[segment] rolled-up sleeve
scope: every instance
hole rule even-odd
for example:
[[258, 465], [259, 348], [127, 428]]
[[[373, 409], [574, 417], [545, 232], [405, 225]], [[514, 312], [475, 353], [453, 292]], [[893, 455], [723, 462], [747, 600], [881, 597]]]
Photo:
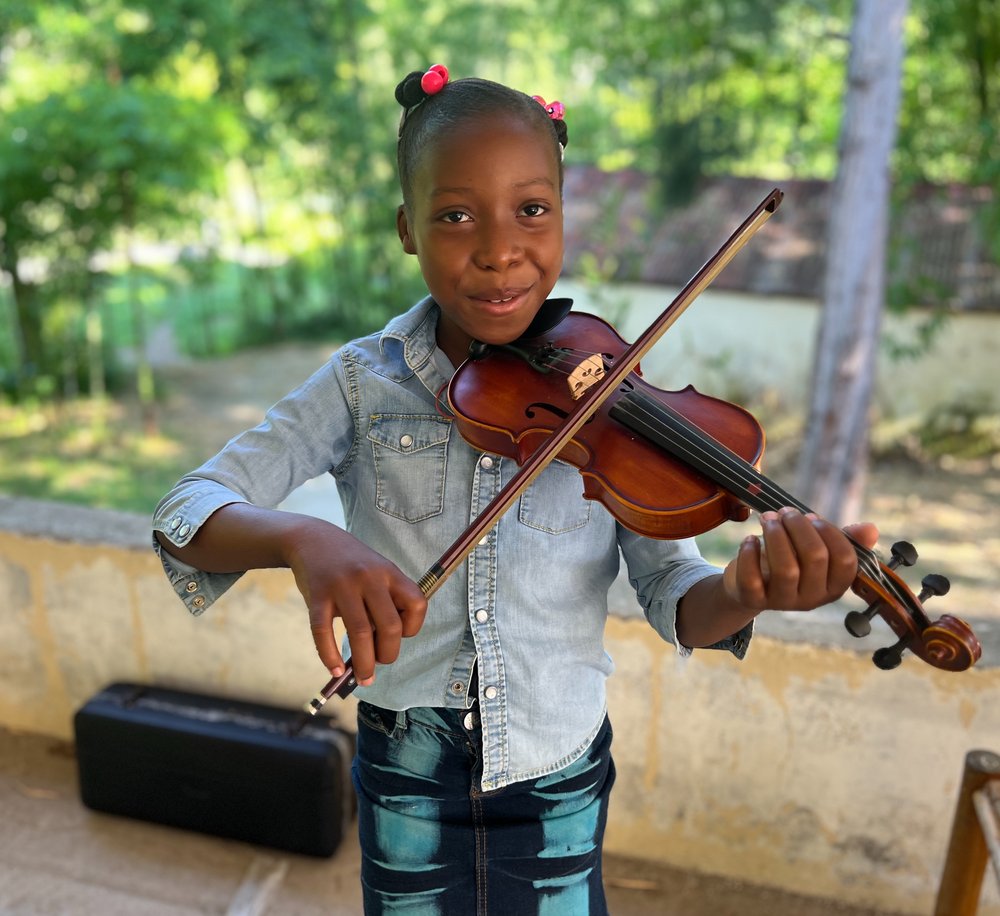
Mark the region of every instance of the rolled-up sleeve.
[[160, 560], [171, 585], [191, 613], [199, 615], [222, 595], [241, 577], [243, 573], [211, 573], [200, 570], [172, 556], [154, 535], [158, 532], [175, 547], [183, 547], [192, 539], [206, 520], [221, 507], [236, 502], [249, 502], [234, 492], [195, 473], [184, 478], [168, 493], [156, 508], [153, 519], [153, 548]]
[[[691, 655], [692, 650], [678, 641], [676, 633], [677, 606], [680, 600], [693, 585], [706, 578], [719, 574], [723, 571], [703, 558], [694, 539], [658, 540], [640, 536], [619, 526], [619, 541], [628, 571], [628, 577], [648, 621], [661, 637], [675, 646], [681, 656]], [[746, 655], [753, 633], [752, 621], [741, 630], [706, 648], [727, 650], [741, 660]]]
[[335, 357], [301, 386], [269, 409], [262, 423], [232, 439], [217, 455], [179, 481], [162, 499], [153, 513], [153, 546], [175, 591], [192, 614], [201, 614], [235, 583], [243, 573], [213, 573], [200, 570], [170, 555], [154, 534], [159, 533], [167, 542], [180, 548], [191, 542], [207, 519], [223, 506], [241, 502], [273, 509], [301, 484], [336, 468], [350, 452], [354, 426], [345, 393], [344, 381]]

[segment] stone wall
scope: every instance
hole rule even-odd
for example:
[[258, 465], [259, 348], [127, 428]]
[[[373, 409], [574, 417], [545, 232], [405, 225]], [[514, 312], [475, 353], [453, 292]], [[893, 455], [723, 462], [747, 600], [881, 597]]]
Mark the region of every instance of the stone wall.
[[[942, 673], [910, 657], [894, 673], [880, 672], [869, 662], [870, 645], [861, 652], [836, 638], [823, 645], [773, 615], [764, 617], [747, 659], [741, 663], [721, 653], [700, 652], [683, 661], [638, 616], [624, 586], [613, 593], [615, 614], [608, 627], [608, 647], [617, 665], [610, 696], [618, 773], [606, 843], [612, 852], [905, 913], [929, 913], [940, 875], [965, 753], [976, 747], [1000, 751], [1000, 682], [996, 633], [984, 622], [972, 621], [988, 646], [983, 664], [964, 674]], [[88, 697], [112, 680], [132, 680], [299, 707], [325, 680], [314, 656], [304, 613], [289, 575], [281, 571], [253, 573], [201, 618], [191, 618], [170, 589], [148, 544], [147, 520], [134, 516], [0, 497], [0, 727], [71, 738], [73, 713]], [[987, 876], [980, 916], [1000, 916], [995, 883]], [[333, 714], [350, 724], [353, 703], [333, 700]], [[815, 611], [816, 633], [843, 629]]]

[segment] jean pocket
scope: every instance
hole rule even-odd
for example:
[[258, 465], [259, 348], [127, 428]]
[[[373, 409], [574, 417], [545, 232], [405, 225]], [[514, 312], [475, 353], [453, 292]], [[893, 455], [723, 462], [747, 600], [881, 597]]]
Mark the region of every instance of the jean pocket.
[[451, 422], [435, 415], [381, 415], [371, 416], [368, 438], [372, 445], [376, 484], [376, 506], [382, 512], [408, 522], [417, 522], [439, 514], [443, 511], [447, 457], [447, 447], [451, 430]]
[[364, 701], [359, 700], [357, 706], [357, 715], [359, 724], [374, 730], [394, 740], [400, 739], [405, 731], [405, 715], [393, 710], [384, 709]]
[[552, 462], [522, 495], [519, 504], [519, 519], [521, 523], [531, 528], [552, 534], [561, 534], [581, 528], [589, 523], [591, 512], [591, 501], [583, 497], [583, 480], [577, 468], [565, 462], [557, 460]]

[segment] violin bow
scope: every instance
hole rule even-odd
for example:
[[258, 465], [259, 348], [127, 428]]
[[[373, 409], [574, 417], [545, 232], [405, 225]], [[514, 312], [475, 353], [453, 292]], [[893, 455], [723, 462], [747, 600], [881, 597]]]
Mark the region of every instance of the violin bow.
[[[711, 283], [778, 208], [784, 196], [782, 191], [775, 187], [686, 284], [664, 311], [615, 361], [614, 367], [586, 389], [576, 407], [522, 465], [479, 515], [417, 583], [424, 596], [429, 599], [453, 572], [462, 564], [508, 509], [564, 448], [594, 413], [689, 306]], [[303, 708], [310, 715], [315, 715], [333, 695], [347, 698], [358, 684], [349, 660], [343, 674], [330, 680]]]

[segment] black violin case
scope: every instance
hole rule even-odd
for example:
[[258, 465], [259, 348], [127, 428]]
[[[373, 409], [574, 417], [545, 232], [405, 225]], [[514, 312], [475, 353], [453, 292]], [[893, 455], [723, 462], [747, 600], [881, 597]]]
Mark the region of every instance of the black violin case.
[[299, 711], [131, 683], [113, 683], [92, 697], [75, 714], [74, 725], [81, 800], [92, 809], [313, 856], [331, 856], [339, 845], [356, 811], [350, 769], [355, 743], [354, 735], [340, 728], [328, 717], [305, 718]]

